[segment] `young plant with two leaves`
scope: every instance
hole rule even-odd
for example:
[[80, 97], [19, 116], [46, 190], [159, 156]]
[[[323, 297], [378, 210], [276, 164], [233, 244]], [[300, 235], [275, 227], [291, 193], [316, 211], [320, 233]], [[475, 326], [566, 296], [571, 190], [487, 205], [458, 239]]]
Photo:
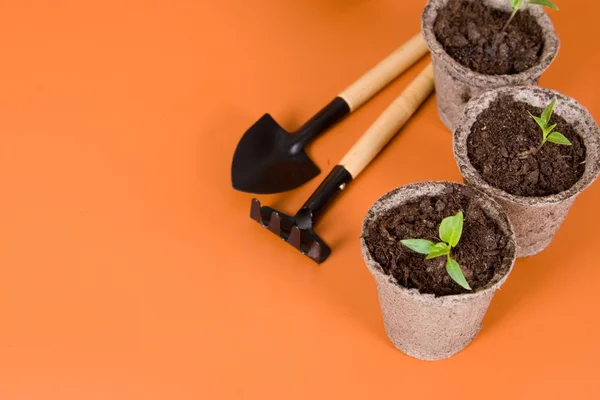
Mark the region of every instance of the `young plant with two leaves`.
[[550, 121], [557, 98], [553, 98], [549, 104], [544, 109], [540, 116], [536, 116], [528, 112], [538, 125], [542, 132], [542, 137], [540, 145], [536, 148], [520, 154], [518, 158], [525, 158], [530, 155], [538, 152], [547, 141], [555, 144], [562, 145], [571, 146], [572, 144], [563, 134], [554, 130], [558, 124], [549, 125]]
[[446, 256], [446, 271], [453, 280], [462, 287], [468, 290], [472, 290], [465, 278], [458, 262], [451, 257], [451, 250], [458, 245], [462, 234], [464, 217], [461, 210], [456, 215], [447, 217], [443, 219], [439, 227], [439, 237], [442, 242], [435, 243], [431, 241], [423, 239], [409, 239], [401, 240], [402, 244], [414, 251], [425, 255], [427, 260], [442, 256]]

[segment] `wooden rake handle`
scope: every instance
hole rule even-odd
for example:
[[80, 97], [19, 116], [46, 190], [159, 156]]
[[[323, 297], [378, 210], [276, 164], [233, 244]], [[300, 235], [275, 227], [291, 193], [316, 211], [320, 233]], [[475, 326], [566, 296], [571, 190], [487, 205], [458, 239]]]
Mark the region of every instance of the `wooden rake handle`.
[[295, 217], [297, 221], [302, 221], [300, 229], [309, 229], [313, 234], [312, 227], [316, 219], [327, 207], [344, 189], [346, 185], [359, 175], [362, 171], [378, 154], [415, 112], [426, 99], [434, 89], [434, 77], [432, 65], [430, 62], [426, 67], [387, 108], [367, 130], [343, 158], [330, 172], [298, 212]]
[[342, 159], [340, 163], [350, 174], [355, 179], [362, 171], [378, 154], [434, 90], [434, 77], [432, 64], [430, 63], [411, 83], [386, 109], [361, 137]]

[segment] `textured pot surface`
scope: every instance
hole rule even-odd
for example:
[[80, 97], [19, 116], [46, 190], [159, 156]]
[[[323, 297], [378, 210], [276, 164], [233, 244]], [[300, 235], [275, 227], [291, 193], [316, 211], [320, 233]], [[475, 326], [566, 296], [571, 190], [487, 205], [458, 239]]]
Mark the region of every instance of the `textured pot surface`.
[[[468, 186], [451, 182], [421, 182], [407, 185], [393, 190], [376, 201], [367, 214], [363, 222], [360, 241], [363, 258], [375, 280], [386, 333], [394, 346], [407, 355], [423, 360], [439, 360], [447, 358], [461, 351], [471, 342], [481, 329], [483, 318], [497, 289], [505, 282], [513, 267], [516, 253], [514, 233], [510, 222], [498, 204], [485, 194]], [[481, 205], [484, 212], [494, 219], [509, 239], [508, 253], [493, 279], [485, 286], [471, 293], [438, 297], [432, 294], [420, 294], [417, 289], [408, 289], [400, 285], [393, 276], [387, 275], [368, 250], [366, 234], [369, 228], [391, 209], [422, 196], [435, 196], [443, 193], [449, 185], [460, 188], [461, 192], [475, 199]]]
[[[476, 72], [462, 65], [449, 56], [436, 38], [434, 31], [434, 23], [440, 10], [447, 4], [448, 0], [429, 0], [422, 12], [421, 29], [431, 53], [434, 70], [437, 107], [440, 118], [449, 130], [453, 131], [465, 105], [468, 100], [481, 94], [490, 89], [507, 86], [526, 85], [537, 85], [542, 74], [550, 65], [556, 57], [560, 47], [560, 41], [555, 32], [553, 24], [543, 7], [536, 5], [527, 5], [523, 10], [528, 9], [542, 29], [544, 41], [544, 47], [537, 64], [531, 68], [518, 74], [508, 75], [487, 75]], [[481, 0], [486, 4], [492, 7], [510, 12], [512, 10], [507, 0]]]
[[[586, 108], [573, 99], [556, 91], [535, 86], [523, 86], [519, 87], [506, 87], [493, 90], [473, 99], [466, 106], [453, 136], [453, 149], [455, 159], [465, 182], [490, 195], [504, 208], [515, 229], [517, 244], [517, 257], [526, 257], [539, 253], [550, 244], [577, 196], [595, 181], [600, 169], [600, 132], [598, 126]], [[488, 184], [473, 166], [468, 157], [467, 141], [472, 126], [479, 116], [498, 96], [507, 94], [515, 99], [543, 109], [554, 97], [558, 98], [553, 112], [573, 125], [576, 131], [582, 138], [586, 147], [586, 157], [584, 174], [577, 183], [567, 190], [554, 195], [539, 197], [531, 197], [515, 196]]]

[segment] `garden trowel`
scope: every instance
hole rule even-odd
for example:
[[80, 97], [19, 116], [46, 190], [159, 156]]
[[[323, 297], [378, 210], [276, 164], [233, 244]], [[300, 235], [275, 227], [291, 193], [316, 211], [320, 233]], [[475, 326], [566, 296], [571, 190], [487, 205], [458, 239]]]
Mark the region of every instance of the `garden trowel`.
[[313, 140], [349, 114], [355, 111], [382, 89], [405, 71], [429, 51], [423, 37], [420, 32], [398, 48], [338, 95], [294, 133], [290, 134], [275, 121], [269, 114], [265, 114], [245, 132], [237, 146], [233, 158], [231, 169], [231, 179], [233, 188], [240, 191], [257, 194], [270, 194], [282, 192], [297, 188], [312, 179], [320, 173], [320, 169], [306, 154], [305, 147]]

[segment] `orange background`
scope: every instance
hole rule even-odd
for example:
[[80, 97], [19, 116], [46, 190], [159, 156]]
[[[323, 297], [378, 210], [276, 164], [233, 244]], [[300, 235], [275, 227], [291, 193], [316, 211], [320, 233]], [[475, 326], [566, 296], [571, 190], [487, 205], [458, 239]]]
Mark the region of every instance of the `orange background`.
[[[597, 229], [600, 224], [600, 185], [594, 185], [578, 199], [552, 245], [542, 254], [517, 262], [516, 269], [492, 303], [479, 336], [467, 349], [447, 361], [428, 363], [411, 359], [393, 348], [384, 333], [374, 283], [361, 258], [358, 239], [362, 218], [374, 200], [393, 187], [421, 180], [461, 180], [451, 154], [451, 136], [438, 119], [433, 95], [389, 146], [348, 189], [322, 219], [318, 231], [333, 247], [333, 255], [319, 267], [248, 218], [251, 195], [231, 190], [229, 172], [232, 151], [244, 130], [267, 111], [290, 130], [296, 127], [378, 61], [418, 31], [424, 0], [184, 1], [3, 1], [0, 16], [0, 268], [0, 399], [283, 399], [444, 398], [599, 398], [599, 320]], [[561, 53], [539, 83], [574, 97], [600, 118], [597, 39], [600, 2], [562, 0], [561, 11], [549, 11], [562, 41]], [[311, 146], [310, 153], [324, 173], [300, 189], [259, 199], [290, 213], [298, 208], [342, 155], [427, 62], [423, 60], [390, 87]]]

